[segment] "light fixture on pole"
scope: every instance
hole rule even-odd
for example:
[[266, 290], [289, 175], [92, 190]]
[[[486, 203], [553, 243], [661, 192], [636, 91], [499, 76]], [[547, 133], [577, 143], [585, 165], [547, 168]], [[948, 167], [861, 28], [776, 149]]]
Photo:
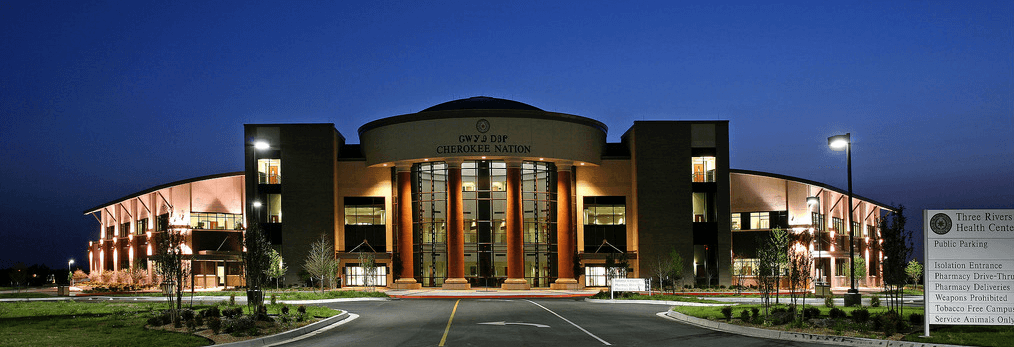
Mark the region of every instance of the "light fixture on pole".
[[73, 258], [68, 261], [68, 272], [69, 284], [72, 285], [73, 285], [73, 273], [71, 270], [71, 266], [74, 262]]
[[849, 275], [851, 284], [850, 288], [845, 296], [845, 306], [861, 305], [861, 296], [855, 286], [854, 237], [855, 232], [853, 219], [852, 184], [851, 155], [851, 144], [850, 133], [832, 136], [828, 138], [828, 146], [834, 150], [845, 150], [847, 155], [848, 194], [848, 216], [849, 222], [848, 226], [849, 232], [849, 245], [850, 271]]

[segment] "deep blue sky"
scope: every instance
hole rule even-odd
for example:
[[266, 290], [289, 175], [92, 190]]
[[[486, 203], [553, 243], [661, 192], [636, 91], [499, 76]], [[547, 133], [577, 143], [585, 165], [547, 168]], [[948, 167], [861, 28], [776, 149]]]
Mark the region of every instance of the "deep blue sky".
[[358, 143], [356, 128], [370, 120], [418, 111], [443, 101], [481, 95], [512, 99], [551, 111], [581, 115], [606, 122], [612, 143], [636, 120], [730, 119], [732, 167], [796, 176], [846, 187], [845, 154], [827, 149], [826, 137], [839, 133], [853, 133], [854, 192], [883, 202], [908, 206], [911, 227], [920, 241], [922, 208], [1014, 208], [1014, 3], [1007, 1], [879, 2], [818, 5], [811, 1], [778, 4], [661, 2], [514, 2], [497, 6], [445, 1], [422, 5], [418, 2], [366, 1], [354, 5], [335, 2], [196, 2], [0, 1], [0, 210], [0, 269], [16, 261], [62, 267], [70, 257], [84, 262], [86, 242], [98, 238], [97, 222], [81, 210], [149, 187], [196, 176], [242, 170], [243, 123], [333, 122], [350, 143]]

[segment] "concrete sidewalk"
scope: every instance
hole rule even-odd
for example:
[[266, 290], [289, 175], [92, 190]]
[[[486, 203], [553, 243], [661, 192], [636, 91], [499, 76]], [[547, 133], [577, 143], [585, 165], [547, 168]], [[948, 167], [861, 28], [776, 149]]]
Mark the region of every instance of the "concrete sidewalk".
[[584, 298], [592, 296], [599, 292], [599, 289], [587, 290], [556, 290], [544, 289], [522, 290], [505, 290], [493, 288], [476, 288], [478, 289], [464, 290], [424, 289], [410, 290], [387, 290], [386, 293], [393, 298], [406, 299], [423, 299], [427, 298], [452, 299], [475, 298], [500, 299], [543, 298]]

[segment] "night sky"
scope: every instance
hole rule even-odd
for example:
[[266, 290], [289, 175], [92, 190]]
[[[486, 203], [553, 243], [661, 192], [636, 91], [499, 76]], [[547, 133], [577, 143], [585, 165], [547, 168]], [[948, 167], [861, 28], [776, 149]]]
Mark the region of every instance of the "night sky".
[[333, 122], [350, 143], [359, 143], [357, 128], [374, 119], [415, 112], [445, 101], [481, 95], [515, 100], [547, 110], [595, 118], [609, 126], [608, 140], [615, 143], [635, 120], [730, 120], [731, 167], [795, 176], [846, 188], [846, 154], [828, 149], [827, 136], [852, 133], [854, 192], [887, 204], [905, 204], [915, 238], [921, 242], [921, 210], [929, 208], [1014, 208], [1014, 1], [975, 1], [838, 3], [821, 7], [812, 1], [776, 4], [691, 2], [520, 2], [491, 6], [474, 2], [363, 1], [352, 5], [338, 2], [182, 1], [0, 1], [0, 168], [0, 269], [19, 262], [63, 268], [71, 257], [86, 264], [86, 242], [98, 238], [98, 223], [81, 211], [128, 194], [181, 179], [242, 170], [243, 123]]

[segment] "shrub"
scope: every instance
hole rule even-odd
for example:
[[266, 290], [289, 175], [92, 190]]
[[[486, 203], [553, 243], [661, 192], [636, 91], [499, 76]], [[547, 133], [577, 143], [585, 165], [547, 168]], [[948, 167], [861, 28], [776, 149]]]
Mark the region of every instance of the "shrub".
[[725, 317], [726, 321], [731, 321], [732, 317], [732, 307], [730, 306], [726, 306], [721, 309], [721, 314]]
[[197, 326], [201, 326], [205, 325], [204, 318], [200, 315], [195, 315], [194, 320], [194, 321]]
[[818, 308], [811, 306], [807, 306], [807, 307], [803, 309], [803, 315], [805, 319], [816, 318], [820, 317], [821, 312]]
[[195, 315], [193, 310], [189, 309], [184, 309], [182, 310], [181, 311], [181, 316], [183, 320], [193, 320], [193, 319]]
[[203, 313], [202, 313], [204, 317], [220, 317], [221, 313], [218, 306], [213, 306], [203, 311]]
[[219, 333], [222, 327], [222, 323], [220, 318], [216, 316], [210, 316], [207, 321], [207, 325], [215, 334]]
[[831, 308], [835, 307], [834, 300], [833, 296], [826, 296], [824, 299], [824, 304], [826, 307]]
[[156, 327], [160, 326], [165, 325], [165, 323], [160, 315], [156, 315], [147, 319], [147, 324], [152, 327]]
[[275, 305], [277, 304], [276, 299], [276, 294], [272, 294], [270, 297], [270, 303], [271, 305]]
[[281, 313], [284, 315], [288, 315], [290, 311], [289, 307], [288, 306], [283, 304], [283, 305], [281, 308]]
[[752, 308], [751, 307], [752, 319], [756, 321], [759, 317], [759, 309], [755, 307], [756, 308]]
[[875, 328], [879, 327], [879, 330], [883, 331], [886, 336], [890, 336], [896, 333], [899, 329], [903, 327], [902, 322], [899, 316], [896, 312], [890, 311], [886, 313], [878, 316], [874, 324]]
[[853, 321], [860, 323], [864, 323], [868, 321], [870, 317], [870, 312], [864, 308], [859, 308], [861, 309], [856, 309], [851, 312]]
[[750, 313], [748, 310], [745, 309], [741, 311], [740, 315], [740, 319], [745, 323], [749, 323], [751, 318]]
[[881, 304], [880, 299], [880, 298], [876, 296], [872, 296], [870, 302], [870, 306], [873, 307], [880, 307]]
[[251, 335], [257, 335], [257, 330], [256, 325], [254, 320], [248, 316], [242, 316], [235, 319], [230, 319], [226, 321], [225, 332], [232, 334], [234, 336], [243, 336], [244, 334]]
[[221, 311], [222, 315], [228, 318], [235, 318], [241, 315], [242, 315], [242, 308], [228, 308]]
[[909, 315], [909, 322], [913, 325], [922, 325], [924, 321], [924, 318], [923, 314], [913, 313]]
[[298, 314], [297, 318], [297, 322], [301, 322], [303, 321], [307, 318], [306, 311], [306, 307], [302, 305], [300, 305], [297, 309]]
[[191, 319], [185, 320], [185, 324], [188, 329], [191, 330], [195, 330], [198, 325], [193, 317]]
[[839, 319], [844, 318], [846, 317], [846, 313], [842, 309], [836, 308], [832, 308], [829, 312], [829, 317], [833, 319]]

